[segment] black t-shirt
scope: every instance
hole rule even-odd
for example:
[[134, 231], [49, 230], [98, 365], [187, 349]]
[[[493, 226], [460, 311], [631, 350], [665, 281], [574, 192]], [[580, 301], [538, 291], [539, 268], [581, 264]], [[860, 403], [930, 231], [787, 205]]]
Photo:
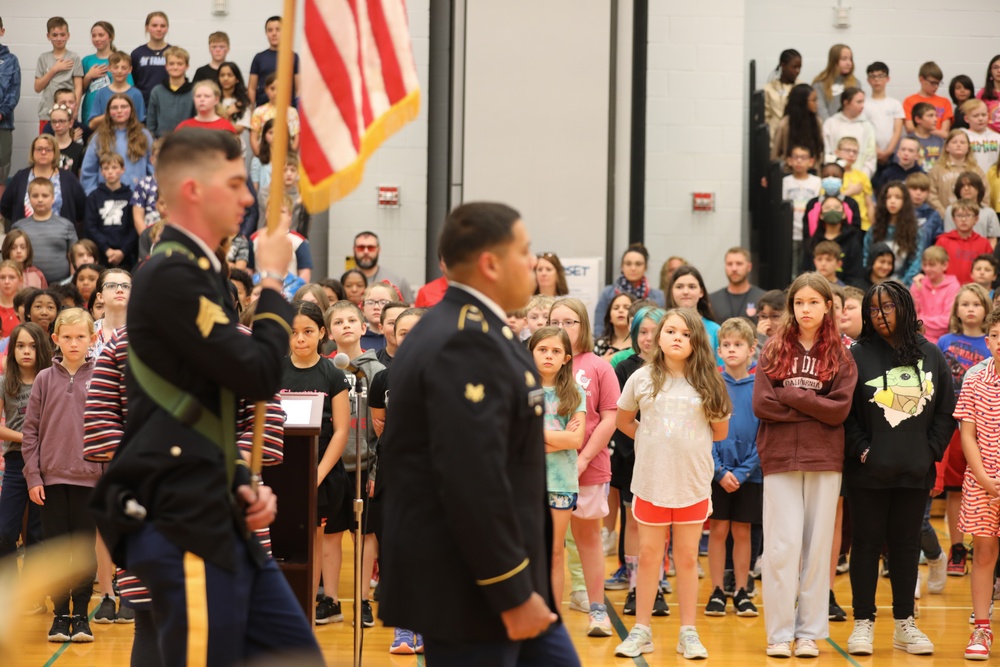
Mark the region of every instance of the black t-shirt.
[[[368, 404], [369, 408], [386, 409], [388, 404], [389, 378], [390, 369], [388, 365], [385, 369], [376, 374], [369, 385], [368, 398]], [[393, 358], [389, 357], [390, 362]]]
[[85, 152], [85, 146], [74, 141], [70, 143], [68, 147], [60, 149], [60, 159], [59, 168], [62, 170], [68, 170], [79, 178], [80, 170]]
[[343, 371], [335, 367], [331, 360], [321, 357], [316, 364], [308, 368], [299, 368], [294, 365], [290, 357], [285, 357], [284, 363], [281, 388], [282, 392], [320, 392], [325, 395], [323, 403], [323, 417], [319, 447], [321, 457], [333, 435], [332, 410], [331, 399], [340, 393], [349, 389], [348, 381]]
[[392, 363], [393, 357], [387, 352], [387, 348], [382, 348], [376, 350], [376, 356], [379, 362], [388, 369]]
[[210, 64], [206, 64], [197, 69], [192, 79], [192, 84], [204, 80], [209, 80], [219, 84], [219, 70], [212, 68]]

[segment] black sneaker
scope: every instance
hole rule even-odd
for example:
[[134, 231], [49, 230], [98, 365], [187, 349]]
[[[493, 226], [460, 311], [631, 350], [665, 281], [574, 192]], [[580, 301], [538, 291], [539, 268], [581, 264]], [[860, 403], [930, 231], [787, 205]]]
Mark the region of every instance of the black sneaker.
[[119, 598], [118, 612], [115, 618], [115, 624], [126, 624], [135, 622], [135, 613], [133, 608], [123, 600]]
[[842, 622], [847, 621], [847, 615], [844, 609], [840, 607], [835, 598], [834, 592], [831, 589], [829, 597], [829, 621]]
[[652, 615], [655, 616], [665, 617], [670, 615], [669, 605], [667, 603], [662, 592], [658, 590], [655, 597]]
[[733, 605], [737, 616], [744, 617], [757, 617], [759, 613], [757, 608], [750, 599], [745, 589], [740, 589], [733, 598]]
[[344, 618], [342, 612], [340, 603], [327, 596], [317, 596], [315, 624], [320, 625], [336, 622], [342, 622]]
[[623, 608], [623, 615], [635, 616], [636, 612], [636, 593], [634, 588], [628, 592]]
[[363, 627], [368, 628], [374, 627], [374, 620], [371, 602], [367, 600], [363, 600], [361, 609], [362, 623]]
[[72, 620], [71, 641], [77, 643], [86, 643], [95, 641], [86, 615], [73, 615]]
[[115, 622], [116, 610], [115, 600], [106, 594], [102, 600], [94, 616], [94, 623], [101, 624], [111, 624]]
[[717, 587], [711, 595], [705, 607], [704, 614], [708, 616], [724, 616], [726, 612], [727, 597], [723, 591]]
[[735, 594], [736, 586], [735, 573], [731, 570], [728, 569], [724, 571], [723, 588], [723, 593], [727, 596], [732, 596]]
[[68, 642], [71, 640], [70, 627], [70, 616], [56, 615], [48, 633], [48, 642]]

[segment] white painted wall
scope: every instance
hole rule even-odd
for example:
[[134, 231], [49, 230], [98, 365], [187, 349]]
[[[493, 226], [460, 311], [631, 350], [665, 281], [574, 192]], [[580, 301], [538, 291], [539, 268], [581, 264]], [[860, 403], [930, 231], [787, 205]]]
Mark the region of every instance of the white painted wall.
[[610, 0], [470, 0], [466, 2], [463, 201], [502, 200], [519, 210], [530, 229], [535, 249], [572, 257], [603, 256], [606, 247], [610, 23]]
[[[646, 244], [651, 253], [650, 278], [658, 284], [660, 265], [671, 255], [681, 255], [701, 271], [710, 292], [724, 283], [723, 256], [726, 249], [741, 242], [744, 159], [744, 43], [745, 37], [744, 0], [718, 0], [702, 3], [679, 2], [675, 0], [649, 0], [645, 216]], [[711, 213], [692, 213], [692, 193], [697, 191], [715, 192], [716, 210]]]
[[[3, 41], [20, 60], [22, 68], [22, 98], [15, 112], [14, 158], [13, 171], [26, 166], [28, 147], [37, 130], [37, 96], [33, 90], [34, 69], [39, 54], [50, 49], [45, 36], [45, 22], [50, 16], [61, 15], [69, 21], [71, 37], [68, 47], [82, 56], [94, 52], [89, 37], [90, 26], [98, 19], [110, 19], [116, 30], [116, 47], [129, 51], [146, 41], [143, 26], [147, 12], [164, 8], [170, 19], [169, 42], [186, 48], [192, 55], [192, 69], [209, 61], [207, 34], [221, 29], [231, 38], [230, 59], [239, 64], [246, 78], [254, 54], [268, 46], [264, 34], [265, 18], [281, 12], [281, 3], [229, 0], [229, 16], [212, 16], [210, 0], [174, 0], [166, 5], [152, 2], [122, 3], [116, 0], [46, 0], [42, 3], [6, 2], [0, 8], [6, 30]], [[424, 282], [424, 238], [426, 226], [426, 114], [422, 114], [395, 136], [389, 139], [369, 162], [363, 182], [353, 194], [333, 206], [330, 212], [329, 251], [330, 273], [339, 277], [343, 270], [343, 256], [352, 254], [353, 235], [364, 228], [375, 231], [382, 239], [382, 263], [403, 274], [416, 287]], [[429, 12], [429, 0], [408, 0], [411, 38], [422, 88], [426, 91]], [[376, 204], [376, 185], [392, 183], [401, 187], [401, 209], [378, 210]], [[296, 47], [301, 48], [301, 6], [300, 2]], [[314, 253], [327, 252], [326, 248], [313, 248]]]

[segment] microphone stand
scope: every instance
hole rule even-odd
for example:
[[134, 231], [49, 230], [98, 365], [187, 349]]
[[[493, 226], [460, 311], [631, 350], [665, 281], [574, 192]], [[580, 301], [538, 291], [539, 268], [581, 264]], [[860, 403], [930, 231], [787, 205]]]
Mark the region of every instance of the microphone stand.
[[364, 503], [362, 495], [361, 474], [361, 437], [362, 419], [360, 398], [367, 381], [364, 371], [360, 368], [352, 365], [346, 354], [340, 353], [333, 358], [335, 366], [354, 375], [356, 379], [354, 388], [353, 411], [356, 416], [355, 447], [356, 468], [355, 473], [355, 492], [353, 507], [355, 521], [354, 578], [354, 667], [361, 667], [363, 625], [361, 616], [363, 552], [364, 539], [362, 521]]

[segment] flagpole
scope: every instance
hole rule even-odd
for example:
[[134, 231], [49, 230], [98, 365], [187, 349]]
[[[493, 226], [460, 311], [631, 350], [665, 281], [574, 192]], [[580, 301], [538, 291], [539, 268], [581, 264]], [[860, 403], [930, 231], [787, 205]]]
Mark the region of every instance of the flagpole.
[[[277, 64], [277, 99], [273, 101], [276, 109], [273, 127], [273, 138], [271, 150], [272, 177], [266, 215], [268, 233], [273, 233], [279, 224], [284, 196], [284, 169], [286, 162], [289, 139], [288, 125], [287, 120], [294, 80], [293, 73], [294, 53], [293, 49], [296, 0], [284, 0], [282, 28], [279, 44]], [[255, 413], [250, 464], [252, 479], [252, 485], [255, 490], [259, 483], [262, 465], [263, 435], [267, 405], [266, 401], [257, 401], [255, 405]]]

